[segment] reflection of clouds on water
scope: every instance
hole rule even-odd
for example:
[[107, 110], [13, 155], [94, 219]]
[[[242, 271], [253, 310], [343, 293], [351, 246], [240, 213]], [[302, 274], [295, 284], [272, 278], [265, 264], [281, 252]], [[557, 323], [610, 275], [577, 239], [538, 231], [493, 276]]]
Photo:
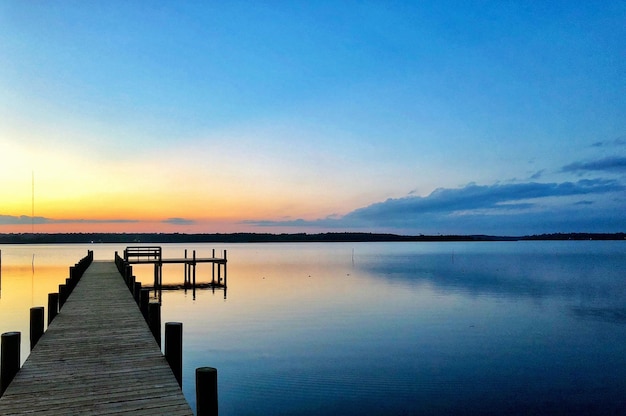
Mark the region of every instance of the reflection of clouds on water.
[[[394, 282], [401, 282], [405, 284], [429, 284], [434, 290], [472, 296], [488, 296], [541, 299], [548, 298], [558, 298], [575, 301], [581, 306], [597, 308], [611, 308], [618, 305], [623, 306], [626, 302], [626, 288], [623, 282], [626, 256], [621, 254], [577, 253], [551, 253], [547, 252], [507, 253], [451, 253], [447, 254], [437, 253], [418, 254], [408, 253], [371, 257], [358, 262], [357, 266], [367, 272]], [[579, 313], [574, 316], [583, 316]]]
[[583, 319], [590, 319], [619, 324], [626, 324], [626, 308], [611, 308], [589, 307], [571, 307], [571, 311], [575, 317]]

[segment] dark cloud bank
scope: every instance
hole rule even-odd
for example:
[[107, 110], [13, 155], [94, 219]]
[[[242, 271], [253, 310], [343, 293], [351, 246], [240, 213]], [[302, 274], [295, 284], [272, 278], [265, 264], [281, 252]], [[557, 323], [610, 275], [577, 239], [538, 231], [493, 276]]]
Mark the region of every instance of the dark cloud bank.
[[[626, 201], [624, 184], [618, 179], [596, 178], [573, 181], [544, 183], [535, 182], [483, 185], [471, 184], [458, 188], [439, 188], [426, 197], [410, 196], [388, 200], [357, 209], [341, 217], [330, 217], [309, 221], [303, 219], [280, 221], [245, 221], [251, 225], [271, 227], [275, 226], [321, 229], [378, 230], [411, 234], [468, 234], [521, 235], [557, 232], [616, 232], [626, 229]], [[626, 172], [626, 157], [611, 157], [589, 162], [577, 162], [563, 167], [561, 171], [574, 173], [600, 171], [615, 173]]]

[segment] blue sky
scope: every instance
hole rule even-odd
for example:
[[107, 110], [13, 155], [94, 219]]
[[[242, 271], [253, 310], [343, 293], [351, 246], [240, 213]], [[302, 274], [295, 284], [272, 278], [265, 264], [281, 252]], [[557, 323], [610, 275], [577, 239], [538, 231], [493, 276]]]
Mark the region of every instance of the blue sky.
[[31, 181], [36, 178], [35, 216], [40, 231], [130, 230], [193, 232], [259, 231], [264, 232], [379, 231], [412, 234], [523, 234], [582, 231], [614, 232], [626, 230], [626, 81], [626, 3], [615, 1], [591, 2], [460, 1], [388, 2], [212, 2], [82, 1], [32, 2], [1, 0], [0, 5], [0, 171], [0, 232], [29, 231], [33, 213]]

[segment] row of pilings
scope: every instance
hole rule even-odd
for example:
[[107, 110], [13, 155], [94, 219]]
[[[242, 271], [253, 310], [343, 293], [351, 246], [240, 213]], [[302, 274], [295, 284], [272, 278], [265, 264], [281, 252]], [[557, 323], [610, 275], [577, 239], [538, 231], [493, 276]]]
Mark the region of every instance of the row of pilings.
[[[161, 346], [161, 302], [150, 302], [150, 289], [142, 288], [142, 283], [134, 277], [132, 266], [115, 251], [115, 264], [145, 319], [147, 324], [160, 349]], [[209, 367], [196, 368], [196, 406], [197, 416], [218, 416], [217, 368]], [[165, 322], [164, 355], [180, 387], [182, 388], [183, 352], [183, 324], [179, 322]]]
[[[15, 331], [1, 334], [0, 375], [0, 396], [2, 395], [20, 369], [21, 359], [20, 353], [21, 339], [21, 332]], [[93, 260], [93, 251], [89, 250], [86, 256], [79, 260], [79, 262], [69, 268], [69, 275], [64, 284], [59, 284], [59, 292], [48, 294], [48, 317], [47, 321], [48, 327], [58, 314], [66, 301]], [[30, 349], [32, 350], [44, 333], [45, 308], [41, 306], [30, 308]]]

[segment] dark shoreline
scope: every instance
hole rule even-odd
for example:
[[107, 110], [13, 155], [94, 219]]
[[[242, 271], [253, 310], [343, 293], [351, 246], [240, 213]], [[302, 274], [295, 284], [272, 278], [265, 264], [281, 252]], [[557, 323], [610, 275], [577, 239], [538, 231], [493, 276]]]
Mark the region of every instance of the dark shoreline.
[[269, 242], [273, 243], [282, 242], [288, 243], [299, 242], [461, 242], [484, 241], [512, 241], [535, 240], [551, 241], [574, 240], [626, 240], [626, 233], [558, 233], [522, 236], [461, 235], [420, 235], [414, 236], [378, 233], [340, 232], [336, 233], [320, 233], [316, 234], [298, 233], [289, 234], [253, 233], [218, 233], [208, 234], [158, 233], [12, 233], [0, 234], [0, 244], [46, 244], [123, 243], [129, 244], [148, 243], [258, 243]]

